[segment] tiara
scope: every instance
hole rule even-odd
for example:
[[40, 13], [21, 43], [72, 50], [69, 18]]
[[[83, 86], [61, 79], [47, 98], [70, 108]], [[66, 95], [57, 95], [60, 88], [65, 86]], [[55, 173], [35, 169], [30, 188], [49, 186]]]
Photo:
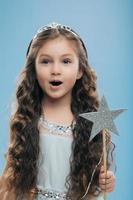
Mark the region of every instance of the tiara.
[[34, 40], [36, 38], [38, 34], [44, 31], [50, 30], [53, 29], [59, 29], [57, 28], [61, 29], [66, 30], [70, 32], [77, 37], [79, 37], [79, 35], [75, 32], [73, 31], [71, 27], [57, 23], [53, 22], [54, 23], [51, 23], [40, 28], [37, 32], [33, 38]]
[[80, 37], [71, 27], [57, 23], [53, 22], [54, 23], [51, 23], [42, 27], [39, 29], [38, 30], [33, 38], [30, 43], [27, 50], [26, 57], [28, 55], [30, 47], [34, 39], [36, 39], [39, 33], [41, 33], [41, 32], [53, 29], [60, 29], [67, 30], [67, 31], [72, 33], [75, 37], [79, 39], [82, 44], [83, 47], [85, 51], [87, 57], [88, 57], [86, 48], [84, 44], [84, 43]]

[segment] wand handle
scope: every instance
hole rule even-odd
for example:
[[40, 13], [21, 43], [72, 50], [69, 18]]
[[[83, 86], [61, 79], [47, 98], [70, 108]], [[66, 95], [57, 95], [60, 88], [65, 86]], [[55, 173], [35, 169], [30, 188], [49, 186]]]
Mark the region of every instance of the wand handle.
[[[106, 142], [106, 129], [104, 129], [103, 132], [103, 155], [104, 169], [104, 173], [106, 174], [105, 178], [107, 175], [107, 155]], [[104, 200], [108, 199], [107, 198], [107, 194], [105, 190], [104, 195]], [[105, 189], [106, 187], [106, 178], [105, 180]]]

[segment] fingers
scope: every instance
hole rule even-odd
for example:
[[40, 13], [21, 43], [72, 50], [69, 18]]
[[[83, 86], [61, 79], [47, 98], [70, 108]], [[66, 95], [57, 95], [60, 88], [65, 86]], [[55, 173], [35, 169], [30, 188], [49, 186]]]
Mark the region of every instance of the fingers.
[[115, 182], [115, 177], [113, 172], [111, 171], [107, 171], [107, 175], [105, 172], [104, 174], [104, 170], [102, 166], [99, 177], [99, 185], [102, 191], [111, 192], [114, 190]]
[[104, 191], [108, 192], [112, 192], [114, 189], [114, 185], [111, 184], [113, 183], [107, 183], [109, 184], [104, 185], [106, 184], [102, 185], [104, 184], [100, 184], [100, 187], [103, 192], [106, 192]]
[[111, 171], [107, 171], [107, 173], [102, 172], [104, 173], [100, 173], [99, 178], [103, 180], [107, 179], [106, 180], [106, 182], [110, 182], [114, 177], [114, 173]]

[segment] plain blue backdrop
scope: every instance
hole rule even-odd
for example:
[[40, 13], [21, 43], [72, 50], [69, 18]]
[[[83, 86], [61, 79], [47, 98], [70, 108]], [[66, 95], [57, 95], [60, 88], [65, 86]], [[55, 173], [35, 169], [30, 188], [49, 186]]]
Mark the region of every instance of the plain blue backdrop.
[[108, 200], [133, 200], [132, 187], [132, 181], [133, 177], [132, 168], [133, 161], [132, 150], [132, 144], [133, 138], [131, 129], [133, 105], [132, 104], [132, 90], [131, 81], [133, 70], [132, 51], [133, 53], [133, 41], [132, 37], [133, 33], [132, 21], [133, 13], [133, 1], [129, 0], [69, 0], [65, 1], [61, 0], [27, 0], [20, 1], [14, 0], [0, 1], [0, 74], [0, 156], [0, 175], [5, 165], [4, 154], [7, 150], [9, 139], [9, 120], [11, 108], [10, 107], [15, 89], [15, 85], [17, 77], [25, 62], [25, 56], [28, 44], [38, 28], [53, 21], [69, 25], [75, 29], [80, 34], [86, 45], [88, 50], [90, 64], [93, 66], [97, 73], [98, 79], [98, 85], [100, 96], [105, 95], [109, 103], [110, 109], [127, 108], [128, 111], [119, 116], [115, 121], [120, 134], [119, 137], [113, 134], [113, 140], [116, 145], [116, 160], [117, 166], [115, 191], [108, 195]]

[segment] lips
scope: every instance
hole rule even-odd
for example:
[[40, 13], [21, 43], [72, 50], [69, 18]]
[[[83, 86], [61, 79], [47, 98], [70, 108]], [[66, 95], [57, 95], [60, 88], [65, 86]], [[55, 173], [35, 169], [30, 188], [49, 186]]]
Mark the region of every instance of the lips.
[[54, 80], [50, 81], [50, 84], [53, 86], [58, 86], [62, 84], [62, 81], [58, 80]]

